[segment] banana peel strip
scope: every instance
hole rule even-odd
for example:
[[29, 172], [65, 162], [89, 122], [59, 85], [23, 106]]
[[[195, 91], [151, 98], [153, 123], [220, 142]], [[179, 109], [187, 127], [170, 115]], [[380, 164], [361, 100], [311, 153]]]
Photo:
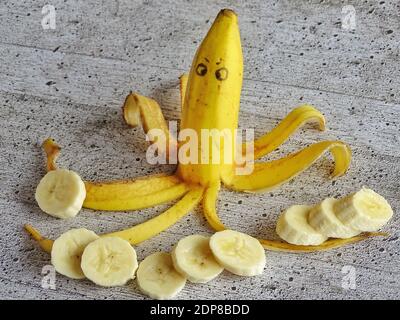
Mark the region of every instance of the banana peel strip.
[[[85, 181], [86, 197], [83, 206], [86, 208], [98, 210], [117, 211], [134, 210], [146, 208], [174, 200], [182, 196], [189, 191], [188, 185], [182, 182], [177, 176], [160, 174], [158, 175], [148, 176], [130, 180], [119, 180], [107, 182], [91, 182]], [[56, 161], [59, 155], [61, 148], [53, 139], [49, 138], [44, 141], [42, 146], [46, 154], [47, 160], [46, 168], [49, 171], [57, 169]]]
[[[86, 208], [97, 210], [112, 211], [126, 211], [143, 209], [171, 201], [181, 197], [189, 191], [189, 187], [186, 183], [181, 183], [157, 192], [153, 192], [149, 194], [139, 195], [135, 194], [131, 196], [129, 191], [127, 192], [123, 184], [119, 192], [114, 192], [112, 197], [109, 196], [105, 199], [100, 199], [94, 190], [93, 195], [86, 196], [83, 206]], [[95, 190], [100, 190], [95, 187], [94, 186]]]
[[[387, 236], [387, 233], [377, 232], [372, 232], [368, 233], [364, 233], [354, 237], [346, 239], [329, 239], [320, 245], [314, 246], [295, 245], [277, 240], [258, 239], [264, 248], [268, 250], [282, 252], [302, 253], [322, 251], [328, 250], [344, 246], [345, 245], [355, 243], [371, 237], [382, 236]], [[211, 185], [206, 191], [203, 201], [203, 206], [206, 219], [211, 227], [217, 231], [221, 231], [227, 229], [225, 225], [221, 221], [217, 213], [216, 206], [218, 193], [220, 189], [220, 184]]]
[[[304, 105], [294, 109], [272, 130], [254, 141], [254, 159], [258, 159], [268, 154], [276, 149], [301, 127], [307, 123], [316, 122], [320, 131], [325, 131], [325, 119], [322, 113], [312, 106], [310, 105]], [[246, 151], [246, 144], [244, 144], [241, 149]]]
[[47, 160], [46, 164], [46, 168], [47, 172], [58, 169], [57, 168], [56, 161], [60, 153], [61, 149], [61, 148], [53, 139], [49, 138], [48, 138], [42, 143], [42, 147], [45, 152]]
[[[128, 241], [133, 245], [137, 244], [153, 237], [173, 225], [179, 220], [189, 213], [202, 199], [204, 189], [200, 187], [192, 187], [192, 189], [180, 200], [173, 206], [161, 214], [131, 228], [120, 231], [102, 235], [102, 237], [112, 236], [115, 237], [119, 237]], [[25, 229], [40, 246], [45, 252], [51, 253], [52, 246], [54, 241], [43, 237], [32, 225], [25, 225]]]
[[156, 217], [145, 222], [128, 229], [104, 235], [105, 236], [113, 236], [122, 238], [134, 245], [144, 241], [156, 235], [173, 225], [179, 220], [195, 208], [202, 198], [204, 189], [200, 187], [194, 187], [187, 194], [172, 207]]
[[228, 175], [222, 176], [223, 180], [227, 187], [235, 190], [257, 192], [269, 190], [282, 184], [293, 178], [305, 170], [321, 157], [325, 152], [330, 151], [334, 157], [335, 167], [331, 177], [336, 177], [344, 174], [347, 170], [351, 161], [351, 151], [349, 146], [340, 141], [325, 141], [316, 143], [284, 158], [268, 162], [255, 163], [253, 172], [248, 175], [236, 175], [232, 172]]
[[[159, 105], [156, 101], [147, 97], [134, 93], [130, 93], [125, 100], [123, 107], [123, 115], [124, 119], [128, 125], [135, 127], [141, 124], [145, 133], [149, 135], [149, 140], [157, 145], [157, 151], [166, 154], [168, 160], [170, 150], [176, 150], [177, 142], [171, 135], [166, 121]], [[166, 141], [158, 141], [158, 136], [152, 136], [151, 131], [153, 129], [157, 129], [163, 131], [163, 136], [166, 137]]]

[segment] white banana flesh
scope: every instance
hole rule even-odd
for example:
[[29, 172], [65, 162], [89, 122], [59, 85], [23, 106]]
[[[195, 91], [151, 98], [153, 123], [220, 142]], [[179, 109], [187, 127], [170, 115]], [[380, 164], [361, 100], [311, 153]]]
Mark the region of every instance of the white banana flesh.
[[297, 245], [318, 245], [322, 243], [327, 240], [327, 236], [324, 235], [316, 230], [308, 224], [308, 216], [312, 206], [304, 205], [296, 205], [292, 206], [282, 213], [278, 220], [276, 230], [277, 233], [281, 238], [289, 243]]
[[393, 211], [389, 203], [380, 195], [370, 189], [363, 187], [361, 190], [346, 197], [338, 201], [334, 206], [334, 210], [338, 218], [346, 225], [358, 230], [366, 232], [372, 232], [376, 231], [386, 224], [390, 220], [393, 215]]
[[170, 254], [163, 252], [156, 252], [145, 258], [139, 265], [137, 273], [137, 282], [142, 292], [151, 298], [161, 300], [174, 298], [184, 287], [186, 283], [186, 278], [176, 271], [173, 265], [172, 259]]
[[223, 271], [223, 267], [218, 264], [214, 257], [209, 245], [210, 238], [200, 235], [190, 235], [180, 240], [174, 248], [171, 254], [175, 269], [193, 283], [205, 283], [210, 281], [219, 275]]
[[57, 272], [73, 279], [83, 279], [85, 276], [81, 268], [81, 257], [84, 250], [88, 244], [100, 238], [93, 231], [82, 228], [80, 229], [72, 229], [63, 234], [53, 242], [51, 254], [51, 261]]
[[326, 198], [319, 204], [313, 207], [310, 211], [308, 217], [308, 221], [311, 227], [320, 233], [328, 237], [335, 238], [340, 238], [344, 239], [353, 237], [361, 233], [360, 231], [347, 226], [340, 221], [337, 217], [333, 209], [334, 206], [339, 200], [332, 198]]
[[58, 218], [65, 219], [75, 217], [81, 209], [86, 195], [86, 191], [84, 183], [78, 174], [72, 171], [64, 169], [56, 169], [48, 172], [41, 180], [36, 189], [35, 198], [41, 210], [48, 214]]
[[82, 255], [81, 267], [85, 276], [98, 285], [106, 287], [121, 286], [125, 284], [130, 280], [134, 278], [138, 265], [136, 252], [129, 242], [117, 237], [104, 237], [90, 243], [85, 249]]
[[231, 230], [226, 230], [215, 233], [213, 236], [211, 236], [209, 244], [212, 252], [217, 262], [227, 270], [237, 275], [246, 276], [253, 276], [261, 274], [263, 272], [266, 262], [266, 258], [264, 249], [258, 240], [246, 234]]

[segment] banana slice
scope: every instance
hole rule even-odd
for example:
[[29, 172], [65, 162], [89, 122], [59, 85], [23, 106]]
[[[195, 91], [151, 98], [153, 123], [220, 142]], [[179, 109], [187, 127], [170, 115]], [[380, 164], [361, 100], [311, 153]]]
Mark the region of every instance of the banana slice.
[[154, 299], [169, 299], [175, 297], [184, 287], [186, 282], [186, 278], [176, 271], [173, 265], [172, 259], [170, 254], [162, 252], [158, 252], [152, 254], [144, 259], [140, 264], [137, 273], [137, 281], [139, 286], [143, 293]]
[[338, 218], [346, 225], [358, 230], [368, 232], [376, 231], [388, 222], [393, 215], [393, 211], [389, 203], [380, 195], [370, 189], [363, 187], [361, 190], [346, 197], [338, 201], [334, 206], [334, 210]]
[[127, 241], [117, 237], [103, 237], [89, 244], [85, 249], [82, 255], [81, 267], [86, 277], [98, 285], [107, 287], [116, 286], [122, 286], [135, 277], [135, 272], [138, 266], [137, 257], [135, 250]]
[[361, 233], [361, 232], [343, 224], [336, 216], [333, 210], [333, 207], [339, 200], [332, 198], [325, 198], [322, 202], [311, 209], [308, 216], [308, 222], [315, 230], [324, 235], [328, 237], [335, 238], [340, 238], [344, 239], [353, 237]]
[[86, 246], [99, 238], [95, 233], [82, 227], [81, 229], [72, 229], [63, 234], [57, 239], [54, 241], [51, 252], [51, 261], [57, 272], [73, 279], [83, 279], [85, 276], [81, 268], [81, 256]]
[[232, 273], [243, 276], [252, 276], [262, 274], [266, 261], [265, 252], [262, 246], [258, 240], [246, 234], [231, 230], [225, 230], [216, 233], [211, 237], [209, 243], [212, 253], [219, 264]]
[[36, 189], [35, 198], [41, 210], [52, 216], [64, 219], [68, 218], [75, 217], [82, 207], [86, 194], [85, 185], [79, 175], [72, 171], [64, 169], [56, 169], [48, 172], [41, 180]]
[[310, 210], [313, 206], [303, 205], [295, 205], [292, 206], [282, 213], [278, 220], [276, 230], [277, 233], [281, 238], [289, 243], [297, 245], [318, 245], [324, 242], [327, 238], [326, 236], [320, 233], [311, 227], [308, 223], [308, 215]]
[[193, 283], [205, 283], [215, 278], [223, 271], [223, 267], [221, 267], [215, 259], [209, 245], [209, 238], [201, 235], [191, 235], [182, 239], [177, 243], [172, 252], [171, 255], [175, 269]]

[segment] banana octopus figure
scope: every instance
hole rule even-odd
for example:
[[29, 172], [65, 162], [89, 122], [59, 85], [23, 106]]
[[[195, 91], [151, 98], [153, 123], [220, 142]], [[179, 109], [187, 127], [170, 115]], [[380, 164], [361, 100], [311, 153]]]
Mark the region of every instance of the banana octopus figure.
[[[174, 175], [161, 175], [139, 178], [129, 181], [85, 182], [86, 196], [83, 207], [98, 210], [122, 211], [142, 209], [179, 199], [173, 206], [156, 217], [128, 229], [107, 234], [102, 236], [118, 236], [135, 245], [158, 234], [172, 225], [187, 214], [202, 201], [205, 218], [213, 229], [219, 231], [227, 228], [218, 216], [216, 205], [221, 182], [228, 188], [236, 191], [251, 192], [269, 190], [290, 180], [310, 166], [327, 151], [332, 153], [335, 164], [332, 176], [336, 177], [344, 174], [348, 168], [351, 160], [351, 151], [347, 145], [339, 141], [323, 141], [309, 146], [282, 159], [266, 162], [255, 162], [251, 174], [238, 174], [237, 169], [245, 165], [223, 160], [219, 163], [213, 163], [210, 154], [208, 159], [194, 163], [184, 163], [178, 159], [178, 168]], [[198, 140], [197, 149], [199, 158], [203, 156], [201, 130], [206, 129], [232, 132], [230, 143], [237, 144], [235, 132], [238, 127], [238, 121], [243, 73], [243, 59], [237, 17], [233, 11], [225, 9], [219, 13], [205, 38], [196, 52], [189, 74], [180, 77], [180, 84], [182, 111], [180, 129], [190, 129], [197, 133]], [[157, 140], [153, 141], [160, 152], [164, 152], [168, 160], [171, 156], [171, 146], [176, 146], [179, 152], [183, 145], [172, 136], [158, 104], [153, 100], [137, 94], [130, 94], [126, 99], [123, 110], [125, 121], [132, 126], [142, 124], [146, 133], [154, 129], [161, 130], [165, 135], [166, 145]], [[309, 122], [317, 122], [320, 130], [324, 130], [325, 122], [323, 115], [311, 106], [305, 105], [295, 109], [273, 130], [254, 141], [254, 161], [272, 152], [300, 127]], [[360, 240], [367, 236], [360, 235], [349, 239], [331, 239], [318, 246], [306, 246], [294, 245], [279, 241], [263, 239], [259, 240], [266, 250], [303, 252], [329, 249]], [[55, 161], [61, 148], [52, 140], [48, 138], [43, 144], [47, 157], [47, 171], [56, 169]], [[39, 243], [45, 251], [50, 252], [54, 241], [44, 238], [31, 226], [27, 224], [26, 229]], [[220, 145], [220, 154], [224, 154]]]

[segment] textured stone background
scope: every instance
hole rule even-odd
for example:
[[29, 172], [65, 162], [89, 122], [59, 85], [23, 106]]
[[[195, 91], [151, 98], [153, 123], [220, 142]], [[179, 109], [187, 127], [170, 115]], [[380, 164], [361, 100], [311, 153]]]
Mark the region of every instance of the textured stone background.
[[[38, 144], [51, 135], [64, 147], [59, 164], [77, 171], [86, 179], [108, 179], [133, 177], [173, 169], [148, 165], [144, 156], [146, 148], [142, 129], [129, 129], [122, 123], [120, 108], [126, 94], [132, 90], [158, 99], [168, 120], [179, 118], [178, 76], [189, 68], [193, 54], [220, 8], [229, 7], [238, 11], [245, 62], [245, 70], [240, 119], [241, 127], [255, 127], [257, 135], [269, 130], [294, 107], [305, 102], [315, 105], [326, 115], [328, 130], [322, 134], [309, 126], [292, 137], [273, 157], [278, 157], [325, 138], [338, 138], [350, 143], [354, 152], [354, 159], [347, 175], [333, 182], [327, 179], [333, 164], [327, 156], [293, 181], [270, 193], [249, 195], [223, 190], [220, 195], [219, 209], [223, 220], [232, 227], [257, 236], [274, 237], [274, 225], [279, 211], [293, 204], [315, 203], [328, 196], [340, 196], [366, 185], [375, 189], [390, 201], [397, 214], [400, 208], [400, 92], [400, 61], [399, 57], [400, 7], [398, 1], [307, 1], [303, 0], [283, 1], [207, 1], [57, 0], [50, 1], [57, 9], [56, 30], [42, 30], [42, 7], [48, 1], [0, 1], [0, 211], [4, 221], [0, 235], [0, 298], [19, 299], [143, 299], [134, 281], [124, 287], [105, 289], [86, 281], [75, 281], [58, 275], [55, 290], [41, 289], [41, 270], [50, 260], [23, 231], [22, 225], [28, 221], [53, 238], [70, 228], [84, 226], [99, 233], [127, 227], [161, 213], [167, 206], [126, 213], [109, 213], [84, 210], [72, 221], [60, 221], [43, 214], [34, 201], [34, 189], [44, 173], [44, 158]], [[179, 298], [187, 299], [234, 298], [376, 299], [381, 298], [400, 298], [399, 220], [397, 215], [385, 229], [391, 236], [386, 239], [378, 238], [329, 252], [301, 255], [267, 252], [268, 263], [262, 277], [243, 278], [224, 273], [213, 282], [203, 285], [187, 284]], [[158, 250], [169, 250], [178, 239], [191, 233], [211, 233], [199, 209], [165, 232], [137, 247], [139, 259]], [[352, 3], [356, 10], [356, 30], [350, 31], [341, 28], [342, 7]], [[355, 267], [356, 290], [342, 289], [343, 266]]]

